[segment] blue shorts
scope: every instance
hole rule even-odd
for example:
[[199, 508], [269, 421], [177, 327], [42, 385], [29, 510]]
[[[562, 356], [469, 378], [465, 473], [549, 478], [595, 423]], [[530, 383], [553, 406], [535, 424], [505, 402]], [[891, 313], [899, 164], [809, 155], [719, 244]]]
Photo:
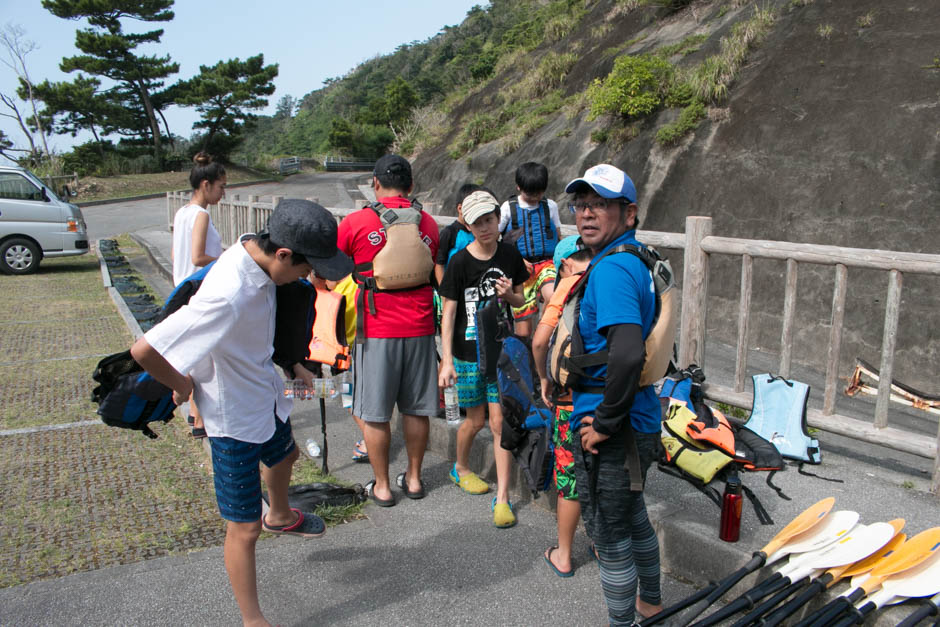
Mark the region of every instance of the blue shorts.
[[215, 490], [218, 507], [222, 518], [234, 522], [252, 522], [260, 520], [262, 512], [261, 501], [262, 494], [259, 461], [271, 468], [286, 458], [295, 447], [289, 420], [283, 422], [272, 414], [275, 421], [275, 434], [266, 442], [261, 444], [245, 442], [227, 437], [210, 437]]
[[454, 357], [454, 365], [457, 375], [458, 406], [465, 408], [477, 407], [485, 402], [499, 404], [498, 386], [496, 382], [486, 383], [480, 373], [478, 363], [474, 361], [465, 361]]

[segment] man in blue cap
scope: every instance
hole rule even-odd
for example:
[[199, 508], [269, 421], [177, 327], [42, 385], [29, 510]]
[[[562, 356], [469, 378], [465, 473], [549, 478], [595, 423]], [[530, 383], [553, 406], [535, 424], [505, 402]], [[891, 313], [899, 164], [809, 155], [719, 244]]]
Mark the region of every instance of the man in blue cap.
[[572, 427], [579, 429], [581, 448], [575, 455], [575, 472], [584, 525], [595, 545], [600, 568], [601, 580], [611, 625], [632, 625], [638, 612], [641, 619], [661, 610], [660, 571], [658, 541], [647, 514], [642, 489], [646, 473], [658, 450], [661, 418], [660, 405], [652, 386], [639, 387], [645, 356], [645, 340], [653, 326], [656, 306], [653, 278], [643, 261], [633, 254], [617, 254], [621, 245], [643, 246], [635, 239], [638, 223], [635, 186], [628, 175], [612, 165], [601, 164], [588, 169], [583, 176], [570, 182], [564, 191], [575, 196], [570, 208], [574, 213], [582, 244], [594, 252], [580, 306], [578, 328], [587, 354], [607, 351], [607, 362], [587, 369], [591, 383], [573, 391]]

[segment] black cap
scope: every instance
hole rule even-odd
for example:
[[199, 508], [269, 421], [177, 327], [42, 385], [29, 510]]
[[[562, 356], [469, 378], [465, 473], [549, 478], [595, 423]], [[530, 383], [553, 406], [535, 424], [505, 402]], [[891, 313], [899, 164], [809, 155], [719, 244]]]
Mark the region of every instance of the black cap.
[[317, 276], [329, 280], [340, 280], [353, 271], [354, 264], [351, 259], [337, 248], [337, 222], [333, 215], [319, 204], [308, 200], [288, 198], [280, 201], [268, 221], [267, 228], [261, 235], [267, 235], [275, 244], [301, 254], [307, 259]]
[[412, 173], [411, 166], [408, 160], [396, 154], [385, 154], [376, 161], [374, 168], [374, 176], [379, 177], [390, 174], [398, 174], [406, 172], [410, 177]]

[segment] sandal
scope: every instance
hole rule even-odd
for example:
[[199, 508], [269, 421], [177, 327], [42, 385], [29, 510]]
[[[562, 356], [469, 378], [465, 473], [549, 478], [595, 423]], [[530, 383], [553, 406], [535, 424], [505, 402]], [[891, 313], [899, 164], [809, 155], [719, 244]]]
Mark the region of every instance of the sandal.
[[374, 478], [366, 484], [365, 488], [366, 495], [374, 501], [379, 507], [391, 507], [397, 504], [393, 495], [390, 499], [381, 499], [374, 494], [374, 489], [376, 481]]
[[497, 503], [497, 497], [494, 497], [491, 506], [493, 513], [493, 524], [498, 528], [508, 528], [514, 526], [517, 521], [512, 503]]
[[449, 478], [459, 487], [469, 494], [483, 494], [489, 491], [489, 485], [481, 479], [475, 473], [471, 472], [463, 476], [459, 476], [455, 463], [449, 474]]
[[200, 428], [192, 427], [192, 437], [196, 439], [202, 439], [207, 437], [207, 433], [204, 428]]
[[359, 439], [354, 445], [354, 449], [352, 457], [352, 461], [358, 463], [363, 463], [369, 461], [369, 457], [368, 453], [365, 449], [365, 444], [363, 439]]
[[297, 520], [287, 525], [277, 526], [269, 526], [266, 521], [266, 516], [262, 516], [262, 524], [263, 530], [272, 533], [294, 535], [307, 538], [318, 537], [322, 536], [326, 532], [326, 527], [324, 521], [320, 517], [310, 513], [306, 514], [295, 508], [291, 508], [291, 511], [296, 512], [298, 516]]
[[559, 546], [551, 546], [543, 556], [545, 561], [556, 575], [563, 578], [572, 577], [574, 573], [573, 568], [567, 571], [560, 570], [551, 560], [551, 555], [553, 551], [558, 550]]
[[425, 498], [425, 491], [423, 481], [419, 479], [420, 487], [417, 491], [410, 491], [407, 482], [406, 472], [401, 472], [396, 479], [396, 483], [402, 490], [405, 496], [414, 500]]

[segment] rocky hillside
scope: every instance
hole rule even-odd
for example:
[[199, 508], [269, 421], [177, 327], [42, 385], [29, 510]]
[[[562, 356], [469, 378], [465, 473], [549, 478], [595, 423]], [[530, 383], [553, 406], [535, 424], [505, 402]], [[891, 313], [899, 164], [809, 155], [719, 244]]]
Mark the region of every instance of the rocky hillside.
[[[940, 6], [935, 0], [884, 2], [869, 0], [777, 0], [773, 2], [697, 1], [674, 12], [663, 2], [609, 1], [585, 2], [585, 11], [569, 33], [498, 65], [495, 75], [449, 107], [448, 130], [413, 159], [421, 191], [449, 211], [450, 195], [464, 181], [484, 182], [502, 196], [512, 194], [514, 166], [531, 159], [546, 163], [552, 176], [549, 195], [564, 202], [563, 185], [593, 163], [609, 162], [625, 169], [637, 183], [643, 229], [683, 232], [686, 215], [712, 216], [716, 235], [940, 254], [939, 229], [933, 222], [940, 207]], [[606, 78], [622, 55], [666, 59], [682, 77], [701, 75], [713, 67], [709, 63], [754, 26], [759, 13], [761, 31], [746, 41], [733, 77], [715, 94], [703, 99], [705, 110], [692, 118], [691, 131], [665, 142], [656, 140], [659, 130], [684, 116], [683, 102], [671, 107], [668, 97], [648, 115], [592, 115], [591, 81]], [[905, 276], [895, 376], [938, 394], [936, 366], [940, 361], [940, 314], [936, 306], [940, 278]], [[879, 363], [887, 275], [850, 270], [841, 376], [849, 375], [856, 356]], [[801, 265], [794, 360], [819, 367], [828, 338], [833, 270]], [[757, 260], [755, 267], [751, 347], [778, 351], [785, 264]], [[713, 258], [709, 289], [710, 337], [734, 341], [740, 264]], [[518, 99], [526, 102], [524, 116], [511, 106]]]

